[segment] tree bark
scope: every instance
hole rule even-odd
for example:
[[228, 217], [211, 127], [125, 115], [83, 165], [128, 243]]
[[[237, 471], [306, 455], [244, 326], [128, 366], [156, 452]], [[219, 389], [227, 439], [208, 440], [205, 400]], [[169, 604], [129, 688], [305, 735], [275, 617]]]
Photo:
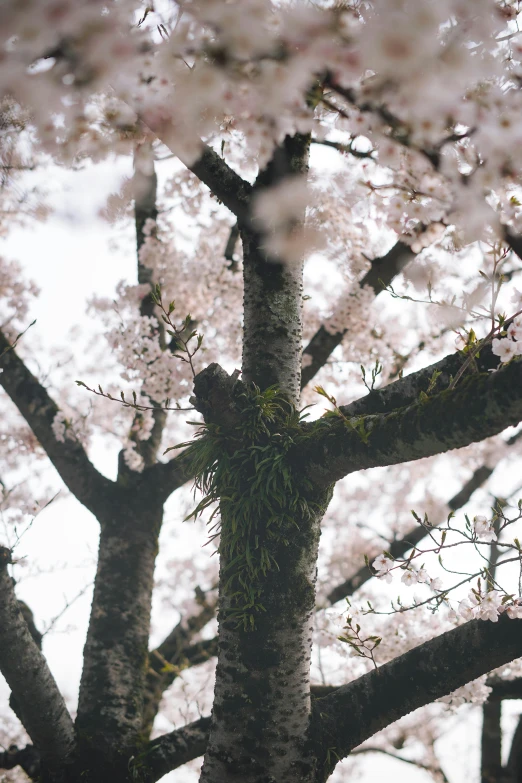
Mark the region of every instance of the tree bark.
[[518, 723], [513, 738], [509, 755], [506, 772], [508, 783], [522, 783], [522, 715], [520, 715]]
[[[264, 236], [255, 230], [250, 220], [239, 225], [243, 244], [244, 310], [243, 360], [242, 369], [244, 382], [255, 382], [262, 390], [275, 385], [296, 407], [299, 403], [301, 380], [302, 302], [303, 278], [303, 261], [288, 264], [269, 257], [263, 248]], [[291, 138], [287, 136], [282, 145], [277, 148], [271, 161], [259, 175], [254, 186], [254, 195], [276, 185], [286, 177], [305, 174], [308, 169], [310, 137], [299, 134]]]
[[115, 483], [104, 476], [93, 466], [80, 442], [75, 438], [66, 438], [62, 441], [57, 440], [52, 425], [59, 408], [46, 390], [29, 370], [5, 336], [0, 331], [0, 384], [16, 406], [39, 441], [60, 476], [72, 494], [96, 516], [107, 504], [113, 502], [115, 494]]
[[431, 456], [468, 445], [499, 433], [522, 420], [522, 399], [513, 394], [513, 388], [519, 388], [522, 378], [522, 363], [517, 360], [493, 373], [474, 374], [462, 379], [454, 390], [444, 390], [408, 406], [388, 413], [347, 418], [342, 407], [339, 416], [332, 416], [304, 427], [311, 433], [308, 443], [295, 452], [295, 461], [316, 486], [325, 486], [353, 472], [366, 468], [396, 464]]
[[17, 713], [40, 755], [45, 772], [44, 781], [51, 777], [57, 781], [65, 780], [66, 767], [70, 764], [75, 746], [73, 723], [45, 659], [32, 637], [22, 614], [14, 592], [12, 579], [7, 572], [7, 566], [11, 561], [10, 550], [0, 546], [0, 668], [16, 700]]
[[101, 523], [98, 565], [89, 626], [84, 653], [84, 667], [81, 680], [76, 727], [78, 738], [80, 764], [84, 770], [99, 770], [92, 778], [93, 783], [112, 783], [128, 773], [129, 758], [137, 753], [142, 723], [143, 697], [148, 656], [148, 644], [154, 568], [163, 508], [143, 491], [141, 495], [123, 497], [118, 509], [108, 509]]
[[218, 661], [210, 737], [200, 783], [224, 783], [230, 781], [249, 783], [268, 781], [305, 783], [315, 779], [315, 760], [309, 749], [308, 736], [311, 710], [310, 687], [310, 659], [312, 640], [317, 552], [322, 514], [328, 502], [330, 493], [314, 499], [321, 511], [310, 518], [295, 519], [297, 525], [288, 545], [281, 544], [272, 551], [279, 567], [267, 573], [263, 584], [261, 601], [265, 611], [260, 611], [256, 616], [254, 630], [239, 626], [234, 616], [232, 599], [227, 595], [229, 574], [226, 561], [222, 556], [220, 572], [219, 642]]
[[[313, 493], [297, 474], [287, 474], [285, 490], [276, 501], [272, 475], [265, 488], [258, 483], [263, 462], [255, 457], [256, 449], [275, 466], [279, 441], [288, 434], [276, 424], [256, 441], [252, 436], [250, 453], [244, 444], [250, 439], [245, 417], [234, 427], [234, 409], [227, 405], [227, 384], [216, 368], [207, 381], [215, 380], [216, 394], [207, 388], [207, 382], [195, 384], [196, 399], [205, 393], [200, 410], [207, 410], [206, 421], [218, 420], [208, 401], [224, 410], [220, 425], [228, 428], [236, 442], [238, 428], [242, 432], [241, 443], [229, 446], [231, 454], [242, 447], [247, 458], [252, 455], [251, 475], [245, 475], [243, 491], [255, 499], [248, 507], [250, 531], [241, 515], [241, 500], [222, 487], [220, 508], [221, 518], [218, 663], [210, 735], [201, 776], [201, 783], [280, 781], [312, 781], [315, 762], [308, 749], [311, 704], [309, 676], [318, 543], [322, 516], [331, 496], [331, 487]], [[293, 408], [298, 404], [300, 392], [302, 289], [302, 262], [290, 266], [268, 258], [263, 249], [263, 237], [248, 224], [239, 222], [244, 252], [244, 312], [243, 379], [246, 389], [276, 387]], [[307, 171], [310, 138], [298, 135], [285, 140], [255, 182], [254, 193], [277, 184], [286, 176]], [[267, 565], [254, 574], [247, 564], [264, 546]], [[238, 571], [238, 548], [247, 565]], [[282, 470], [286, 471], [287, 454], [281, 450]], [[236, 547], [223, 543], [236, 540], [237, 535], [244, 538]], [[300, 505], [292, 505], [290, 495], [299, 496]]]
[[501, 726], [501, 701], [495, 702], [487, 702], [482, 706], [483, 722], [481, 736], [481, 783], [499, 783], [502, 776], [501, 753], [501, 741], [502, 737]]
[[317, 783], [324, 783], [339, 760], [349, 754], [351, 750], [388, 725], [414, 710], [448, 694], [468, 682], [520, 656], [522, 652], [522, 621], [509, 619], [504, 613], [497, 623], [480, 620], [473, 620], [416, 647], [375, 670], [340, 688], [316, 702], [315, 719], [315, 735], [318, 745], [318, 754], [322, 754], [323, 763], [319, 765], [322, 771]]
[[275, 385], [287, 394], [289, 399], [297, 405], [300, 392], [302, 289], [302, 262], [291, 266], [269, 259], [260, 247], [261, 237], [253, 231], [243, 229], [244, 296], [243, 381], [256, 383], [262, 389]]

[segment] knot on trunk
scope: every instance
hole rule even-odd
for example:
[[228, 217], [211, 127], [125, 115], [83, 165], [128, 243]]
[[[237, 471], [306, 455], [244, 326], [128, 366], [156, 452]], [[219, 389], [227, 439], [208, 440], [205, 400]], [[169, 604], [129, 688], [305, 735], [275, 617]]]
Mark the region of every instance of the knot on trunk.
[[218, 363], [212, 363], [194, 378], [194, 395], [190, 399], [191, 404], [204, 416], [205, 422], [215, 424], [230, 430], [235, 429], [240, 422], [241, 414], [236, 401], [238, 396], [246, 387], [239, 379], [240, 370], [235, 370], [230, 376]]

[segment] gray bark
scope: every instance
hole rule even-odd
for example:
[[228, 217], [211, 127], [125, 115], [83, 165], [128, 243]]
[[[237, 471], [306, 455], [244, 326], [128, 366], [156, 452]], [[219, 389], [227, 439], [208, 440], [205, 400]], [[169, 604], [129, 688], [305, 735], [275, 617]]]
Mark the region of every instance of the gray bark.
[[[268, 256], [264, 249], [265, 237], [248, 222], [239, 225], [243, 246], [244, 301], [243, 380], [248, 383], [253, 381], [262, 389], [276, 385], [294, 405], [299, 404], [301, 377], [302, 308], [303, 262], [287, 264]], [[297, 135], [292, 138], [287, 137], [281, 146], [277, 148], [271, 161], [259, 175], [254, 186], [254, 194], [260, 193], [265, 189], [276, 185], [286, 177], [306, 173], [308, 168], [310, 137]]]
[[75, 745], [73, 723], [45, 659], [31, 635], [14, 592], [13, 582], [7, 571], [7, 566], [11, 561], [11, 552], [0, 546], [0, 668], [16, 700], [17, 712], [47, 768], [60, 780], [71, 760]]
[[107, 509], [101, 524], [98, 564], [88, 632], [84, 653], [84, 666], [81, 681], [76, 725], [79, 741], [79, 753], [87, 767], [98, 766], [106, 770], [104, 781], [121, 774], [120, 766], [126, 768], [129, 756], [134, 754], [142, 726], [143, 697], [147, 662], [153, 575], [163, 508], [152, 498], [137, 494], [133, 501], [123, 497], [119, 508]]
[[244, 302], [243, 378], [245, 382], [254, 382], [261, 388], [276, 386], [287, 394], [289, 399], [296, 405], [299, 398], [300, 386], [302, 295], [302, 262], [291, 267], [269, 259], [259, 246], [261, 239], [255, 232], [242, 230], [245, 293]]
[[308, 477], [316, 486], [325, 486], [353, 472], [367, 468], [401, 463], [426, 457], [463, 447], [501, 432], [509, 426], [518, 424], [522, 419], [522, 399], [513, 394], [513, 389], [518, 388], [522, 380], [522, 362], [514, 361], [496, 372], [489, 374], [471, 375], [461, 380], [455, 389], [440, 392], [427, 399], [387, 414], [368, 415], [362, 420], [363, 436], [351, 426], [358, 422], [354, 417], [349, 425], [342, 417], [333, 416], [306, 427], [311, 434], [309, 444], [304, 444], [295, 455], [296, 464], [300, 464]]
[[316, 702], [316, 733], [324, 762], [323, 771], [319, 780], [325, 781], [331, 773], [338, 760], [345, 757], [354, 748], [383, 728], [408, 713], [449, 693], [468, 682], [522, 655], [522, 623], [502, 615], [497, 623], [475, 620], [445, 633], [415, 648]]
[[[201, 783], [214, 783], [239, 780], [243, 783], [258, 783], [262, 781], [314, 781], [315, 762], [309, 748], [310, 698], [310, 660], [315, 600], [316, 562], [322, 512], [312, 519], [296, 519], [297, 526], [289, 546], [281, 545], [273, 552], [280, 568], [267, 574], [261, 601], [266, 611], [257, 613], [255, 630], [246, 630], [237, 624], [231, 613], [231, 599], [227, 596], [226, 587], [228, 576], [226, 560], [221, 560], [218, 662], [210, 736], [201, 777]], [[324, 510], [328, 497], [316, 498]]]
[[83, 505], [96, 515], [101, 512], [107, 503], [111, 503], [115, 495], [115, 484], [96, 470], [79, 441], [66, 438], [63, 442], [57, 440], [52, 428], [53, 421], [59, 409], [46, 390], [32, 374], [0, 331], [0, 368], [4, 369], [0, 374], [0, 383], [14, 403], [39, 441], [65, 484]]

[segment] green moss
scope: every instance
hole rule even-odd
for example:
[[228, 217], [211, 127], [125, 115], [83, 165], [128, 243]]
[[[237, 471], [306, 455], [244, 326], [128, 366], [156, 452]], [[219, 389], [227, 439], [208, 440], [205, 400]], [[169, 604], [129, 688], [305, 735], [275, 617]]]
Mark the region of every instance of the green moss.
[[263, 602], [264, 586], [268, 572], [278, 570], [280, 556], [298, 531], [317, 515], [318, 504], [311, 499], [310, 485], [291, 470], [288, 454], [302, 436], [300, 414], [285, 396], [272, 387], [262, 392], [253, 384], [249, 387], [242, 386], [237, 396], [236, 403], [241, 413], [241, 423], [232, 434], [212, 425], [203, 427], [193, 448], [193, 467], [196, 477], [196, 485], [205, 495], [190, 516], [196, 517], [218, 502], [210, 517], [211, 540], [220, 536], [219, 549], [221, 557], [223, 585], [222, 591], [227, 600], [224, 620], [232, 619], [246, 630], [256, 628], [256, 615], [267, 610]]

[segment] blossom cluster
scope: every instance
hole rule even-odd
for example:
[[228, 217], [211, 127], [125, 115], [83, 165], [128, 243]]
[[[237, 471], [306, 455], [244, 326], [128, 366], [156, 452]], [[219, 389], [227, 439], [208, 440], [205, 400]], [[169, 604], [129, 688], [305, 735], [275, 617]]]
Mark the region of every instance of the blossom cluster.
[[21, 267], [18, 262], [8, 260], [0, 256], [0, 323], [5, 325], [13, 320], [17, 325], [26, 322], [29, 313], [31, 300], [40, 292], [34, 283], [25, 281]]
[[515, 357], [522, 355], [522, 316], [517, 316], [511, 323], [507, 329], [507, 336], [492, 339], [492, 351], [494, 355], [499, 356], [502, 363], [506, 363]]
[[71, 419], [66, 416], [63, 411], [59, 410], [54, 417], [51, 427], [56, 440], [63, 443], [66, 439], [74, 442], [77, 438]]
[[486, 675], [470, 682], [437, 701], [444, 703], [454, 708], [467, 704], [476, 704], [480, 705], [485, 703], [492, 691], [492, 688], [486, 684]]
[[458, 609], [460, 616], [467, 620], [476, 619], [489, 620], [493, 622], [497, 622], [500, 614], [505, 611], [511, 619], [517, 619], [522, 618], [522, 603], [516, 602], [510, 604], [506, 604], [505, 597], [499, 590], [490, 590], [482, 594], [474, 590], [468, 594], [468, 598], [459, 602]]
[[[440, 578], [434, 578], [430, 577], [424, 566], [417, 570], [411, 566], [407, 566], [404, 570], [401, 580], [405, 585], [410, 586], [419, 583], [426, 583], [433, 591], [441, 591], [443, 586]], [[394, 560], [383, 553], [373, 560], [372, 567], [375, 569], [377, 577], [381, 577], [386, 582], [391, 583], [393, 576], [391, 571], [398, 567]]]
[[484, 515], [476, 515], [473, 519], [473, 526], [475, 534], [483, 541], [490, 542], [495, 540], [497, 536], [494, 528], [492, 520], [488, 520]]
[[[516, 599], [499, 590], [491, 589], [482, 594], [479, 583], [478, 589], [471, 590], [467, 599], [461, 600], [458, 605], [458, 614], [466, 620], [479, 619], [497, 622], [500, 614], [504, 612], [512, 619], [522, 618], [522, 599]], [[383, 553], [373, 560], [372, 566], [376, 572], [376, 576], [391, 584], [392, 579], [392, 570], [398, 568], [404, 571], [400, 581], [408, 586], [425, 582], [435, 592], [442, 593], [444, 589], [441, 578], [431, 578], [425, 568], [416, 569], [410, 564], [405, 566], [400, 563], [396, 563], [392, 558]], [[476, 535], [487, 541], [495, 540], [496, 535], [491, 522], [483, 516], [475, 516], [474, 521], [474, 531]], [[419, 603], [416, 598], [414, 605]]]
[[[258, 0], [224, 3], [202, 0], [181, 7], [174, 2], [168, 14], [157, 14], [151, 5], [137, 26], [141, 3], [136, 0], [123, 0], [109, 7], [99, 0], [87, 4], [80, 0], [55, 3], [9, 0], [4, 3], [1, 37], [0, 93], [29, 108], [41, 148], [67, 160], [76, 153], [97, 158], [112, 150], [127, 149], [145, 136], [141, 119], [186, 162], [194, 161], [201, 152], [201, 138], [241, 136], [247, 154], [262, 168], [284, 136], [312, 131], [321, 139], [332, 129], [332, 108], [339, 107], [336, 130], [371, 145], [371, 158], [392, 173], [391, 186], [401, 189], [389, 199], [390, 220], [429, 224], [442, 220], [462, 224], [472, 238], [482, 237], [486, 229], [498, 224], [498, 214], [484, 199], [484, 192], [496, 192], [501, 211], [507, 203], [522, 160], [519, 117], [522, 99], [516, 86], [522, 55], [516, 36], [518, 9], [514, 2], [446, 0], [390, 0], [377, 4], [303, 6]], [[332, 93], [325, 110], [320, 97], [309, 94], [317, 73], [329, 73]], [[505, 210], [504, 220], [514, 220], [512, 211]]]

